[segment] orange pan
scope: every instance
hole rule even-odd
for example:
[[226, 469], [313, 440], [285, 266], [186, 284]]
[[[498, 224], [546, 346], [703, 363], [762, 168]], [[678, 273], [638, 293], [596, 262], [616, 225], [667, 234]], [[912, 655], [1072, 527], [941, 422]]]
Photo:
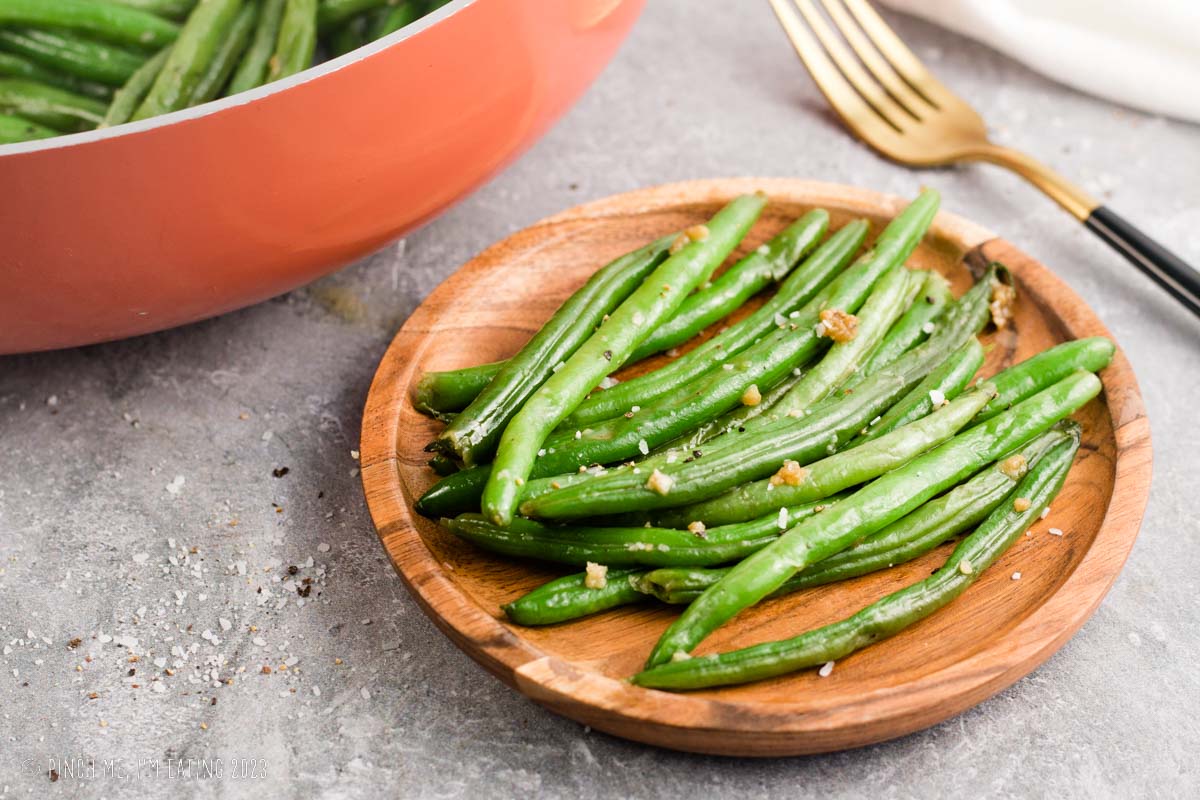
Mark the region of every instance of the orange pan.
[[533, 143], [573, 102], [612, 57], [644, 5], [644, 0], [459, 0], [380, 41], [271, 85], [195, 108], [116, 128], [0, 147], [0, 354], [94, 343], [164, 329], [245, 306], [296, 287], [363, 256], [434, 216], [477, 187]]

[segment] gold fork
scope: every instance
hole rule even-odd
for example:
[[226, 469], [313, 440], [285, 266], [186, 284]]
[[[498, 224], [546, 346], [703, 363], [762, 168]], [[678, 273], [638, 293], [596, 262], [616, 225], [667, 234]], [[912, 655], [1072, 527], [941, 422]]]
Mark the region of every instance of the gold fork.
[[863, 141], [896, 162], [921, 167], [946, 165], [967, 161], [985, 161], [1010, 169], [1041, 190], [1198, 316], [1200, 316], [1200, 275], [1179, 258], [1062, 176], [1024, 153], [990, 142], [984, 121], [973, 108], [936, 79], [865, 0], [821, 0], [833, 27], [810, 0], [769, 0], [785, 31], [816, 84], [846, 125]]

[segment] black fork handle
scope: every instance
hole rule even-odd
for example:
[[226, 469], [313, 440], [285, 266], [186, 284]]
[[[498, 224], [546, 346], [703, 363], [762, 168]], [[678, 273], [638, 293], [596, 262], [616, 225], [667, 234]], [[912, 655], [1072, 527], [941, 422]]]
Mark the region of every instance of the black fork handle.
[[1149, 277], [1197, 316], [1200, 317], [1200, 274], [1181, 259], [1106, 206], [1097, 206], [1084, 221], [1085, 226], [1120, 253], [1137, 268]]

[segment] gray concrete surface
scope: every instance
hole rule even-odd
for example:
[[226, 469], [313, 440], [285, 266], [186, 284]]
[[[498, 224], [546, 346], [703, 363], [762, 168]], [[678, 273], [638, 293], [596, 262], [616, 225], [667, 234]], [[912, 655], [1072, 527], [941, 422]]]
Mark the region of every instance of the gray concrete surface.
[[[3, 360], [0, 367], [0, 798], [15, 797], [923, 797], [1197, 797], [1200, 699], [1195, 482], [1200, 444], [1194, 417], [1200, 370], [1200, 325], [1019, 180], [991, 168], [915, 173], [885, 162], [855, 143], [837, 125], [790, 52], [765, 4], [654, 0], [618, 59], [574, 110], [522, 160], [444, 217], [395, 245], [309, 288], [217, 320], [123, 343]], [[1153, 493], [1142, 534], [1121, 578], [1091, 622], [1039, 671], [962, 716], [897, 742], [823, 757], [754, 761], [681, 755], [610, 738], [543, 711], [480, 671], [423, 617], [384, 558], [367, 516], [352, 456], [368, 381], [393, 332], [417, 303], [464, 260], [499, 237], [575, 202], [658, 182], [724, 175], [801, 175], [909, 194], [924, 182], [941, 188], [948, 208], [991, 226], [1054, 267], [1108, 322], [1135, 364], [1151, 415], [1156, 451]], [[1061, 88], [1001, 57], [922, 23], [895, 17], [896, 26], [953, 86], [979, 106], [1004, 140], [1030, 149], [1104, 196], [1197, 264], [1200, 258], [1200, 129], [1123, 110]], [[203, 761], [181, 777], [177, 760], [220, 758], [221, 777], [205, 777]], [[58, 782], [48, 780], [49, 759], [58, 759]]]

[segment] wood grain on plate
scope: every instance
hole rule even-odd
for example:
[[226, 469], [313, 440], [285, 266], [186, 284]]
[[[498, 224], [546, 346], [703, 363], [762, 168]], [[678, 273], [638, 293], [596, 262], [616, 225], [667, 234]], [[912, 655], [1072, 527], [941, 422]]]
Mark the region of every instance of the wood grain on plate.
[[[362, 476], [371, 515], [391, 560], [423, 609], [455, 643], [496, 676], [537, 702], [594, 728], [655, 745], [700, 752], [761, 756], [822, 752], [880, 741], [933, 725], [987, 698], [1037, 667], [1068, 639], [1094, 611], [1125, 561], [1137, 533], [1148, 495], [1151, 450], [1143, 404], [1130, 366], [1121, 350], [1103, 374], [1104, 394], [1076, 415], [1085, 430], [1080, 456], [1048, 517], [1023, 538], [959, 600], [899, 635], [847, 657], [824, 679], [813, 670], [744, 686], [676, 694], [643, 689], [626, 684], [678, 610], [648, 602], [553, 627], [524, 628], [507, 623], [498, 606], [568, 569], [508, 559], [474, 549], [413, 512], [412, 503], [435, 479], [422, 450], [439, 426], [412, 409], [411, 389], [423, 370], [456, 368], [505, 357], [515, 352], [592, 270], [656, 237], [703, 220], [736, 194], [763, 188], [772, 201], [740, 250], [745, 253], [811, 207], [827, 208], [835, 228], [858, 216], [869, 218], [876, 233], [905, 201], [855, 188], [786, 179], [732, 179], [687, 182], [628, 193], [586, 204], [534, 224], [487, 249], [444, 282], [410, 317], [382, 359], [366, 404], [362, 435]], [[1011, 329], [986, 338], [991, 345], [984, 375], [1067, 339], [1109, 333], [1083, 301], [1041, 264], [979, 226], [943, 212], [909, 264], [942, 271], [960, 293], [971, 283], [966, 265], [1002, 260], [1018, 276], [1021, 298]], [[949, 544], [916, 561], [872, 575], [775, 599], [748, 610], [708, 639], [697, 652], [720, 651], [792, 636], [845, 615], [932, 572], [949, 553]], [[1050, 525], [1066, 531], [1062, 538], [1046, 534]]]

